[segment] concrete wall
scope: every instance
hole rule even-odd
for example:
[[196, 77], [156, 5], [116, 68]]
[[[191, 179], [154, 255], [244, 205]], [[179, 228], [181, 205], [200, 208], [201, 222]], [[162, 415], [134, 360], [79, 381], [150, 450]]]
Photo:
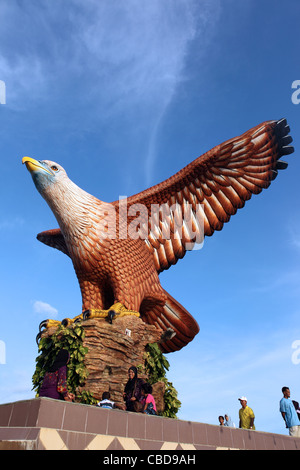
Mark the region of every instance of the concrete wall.
[[253, 450], [300, 450], [300, 439], [283, 435], [221, 427], [207, 424], [160, 417], [122, 411], [101, 409], [97, 407], [41, 398], [0, 405], [0, 450], [18, 449], [23, 450], [105, 450], [109, 451], [122, 450], [168, 451], [177, 450], [185, 451], [226, 449]]

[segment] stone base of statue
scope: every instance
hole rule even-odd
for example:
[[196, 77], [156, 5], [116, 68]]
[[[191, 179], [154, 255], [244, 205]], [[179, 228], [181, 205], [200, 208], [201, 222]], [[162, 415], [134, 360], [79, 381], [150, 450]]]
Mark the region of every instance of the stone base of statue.
[[[84, 320], [81, 324], [85, 331], [85, 335], [83, 346], [89, 348], [84, 360], [88, 373], [85, 385], [81, 389], [92, 393], [94, 398], [101, 400], [103, 391], [110, 391], [111, 399], [119, 406], [124, 406], [123, 395], [125, 385], [128, 379], [128, 370], [130, 366], [142, 367], [144, 363], [145, 347], [150, 343], [158, 343], [161, 337], [162, 330], [157, 329], [155, 326], [147, 324], [138, 317], [133, 315], [128, 315], [120, 317], [116, 317], [111, 324], [106, 318], [95, 318]], [[51, 336], [56, 329], [50, 328], [41, 336]], [[141, 370], [139, 377], [148, 380]]]
[[134, 366], [138, 367], [144, 365], [144, 355], [147, 344], [158, 342], [160, 338], [162, 331], [151, 325], [144, 323], [141, 319], [134, 316], [127, 316], [114, 319], [112, 325], [103, 319], [94, 319], [83, 322], [85, 334], [84, 346], [88, 348], [88, 352], [85, 358], [85, 364], [89, 372], [89, 374], [84, 388], [92, 393], [96, 397], [101, 397], [104, 391], [110, 391], [112, 400], [119, 404], [123, 404], [123, 394], [125, 385], [128, 379], [128, 370], [130, 366]]

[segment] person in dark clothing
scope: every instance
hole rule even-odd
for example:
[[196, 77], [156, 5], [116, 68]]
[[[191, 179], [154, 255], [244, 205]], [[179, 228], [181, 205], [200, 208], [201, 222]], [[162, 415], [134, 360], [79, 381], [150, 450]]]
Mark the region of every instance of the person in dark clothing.
[[299, 403], [296, 401], [292, 400], [293, 403], [297, 414], [299, 421], [300, 419], [300, 410]]
[[133, 366], [128, 369], [128, 376], [129, 378], [126, 384], [124, 391], [123, 396], [126, 406], [126, 411], [136, 411], [134, 406], [135, 402], [139, 402], [142, 396], [141, 392], [141, 388], [144, 383], [143, 379], [138, 378], [137, 368]]
[[52, 366], [50, 366], [45, 374], [39, 393], [39, 397], [45, 397], [62, 400], [71, 401], [74, 399], [74, 394], [68, 392], [67, 385], [67, 365], [69, 361], [70, 356], [68, 351], [62, 348], [58, 353]]

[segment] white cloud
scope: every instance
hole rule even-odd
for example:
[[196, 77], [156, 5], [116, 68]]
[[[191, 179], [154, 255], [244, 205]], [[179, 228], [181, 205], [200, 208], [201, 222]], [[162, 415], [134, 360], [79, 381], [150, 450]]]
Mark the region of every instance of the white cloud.
[[47, 92], [46, 81], [43, 76], [42, 65], [37, 58], [30, 59], [25, 57], [21, 57], [13, 64], [3, 56], [0, 59], [1, 80], [2, 78], [4, 80], [6, 87], [6, 104], [9, 106], [13, 105], [14, 108], [18, 108], [22, 107], [22, 103], [31, 100], [41, 99], [43, 93]]
[[[167, 110], [175, 95], [179, 84], [188, 79], [186, 64], [190, 44], [197, 38], [197, 61], [203, 59], [207, 45], [211, 40], [219, 19], [220, 0], [151, 0], [101, 1], [89, 0], [84, 3], [80, 0], [69, 0], [67, 11], [61, 8], [64, 2], [60, 0], [54, 2], [45, 0], [42, 4], [38, 1], [27, 5], [8, 3], [3, 10], [0, 31], [1, 52], [0, 57], [1, 79], [5, 81], [7, 89], [7, 106], [20, 107], [45, 101], [59, 104], [62, 92], [67, 110], [82, 105], [85, 109], [85, 123], [77, 121], [77, 125], [90, 129], [117, 116], [124, 116], [124, 128], [129, 123], [130, 131], [144, 140], [146, 154], [144, 171], [147, 184], [151, 182], [156, 155], [156, 141]], [[10, 28], [14, 23], [14, 35]], [[68, 119], [69, 125], [74, 120]]]
[[33, 305], [34, 311], [39, 314], [43, 314], [48, 315], [52, 317], [56, 317], [58, 313], [58, 310], [49, 304], [45, 302], [37, 300], [33, 302]]
[[[194, 0], [183, 2], [153, 0], [152, 2], [135, 0], [102, 2], [91, 0], [83, 4], [77, 0], [70, 0], [68, 10], [61, 10], [62, 1], [28, 4], [25, 15], [24, 7], [19, 4], [6, 4], [3, 10], [0, 31], [2, 46], [0, 61], [3, 79], [14, 94], [31, 88], [33, 98], [40, 86], [46, 83], [52, 84], [55, 76], [56, 88], [65, 73], [69, 78], [71, 69], [74, 79], [82, 77], [87, 81], [89, 77], [95, 82], [92, 91], [103, 100], [108, 96], [110, 105], [114, 106], [125, 100], [152, 100], [154, 94], [156, 99], [165, 100], [161, 92], [171, 93], [180, 75], [188, 41], [193, 39], [197, 30], [197, 20], [207, 18], [208, 11], [212, 11], [207, 0], [202, 0], [200, 4]], [[17, 24], [13, 36], [10, 29], [11, 21]], [[26, 43], [22, 40], [26, 35]]]

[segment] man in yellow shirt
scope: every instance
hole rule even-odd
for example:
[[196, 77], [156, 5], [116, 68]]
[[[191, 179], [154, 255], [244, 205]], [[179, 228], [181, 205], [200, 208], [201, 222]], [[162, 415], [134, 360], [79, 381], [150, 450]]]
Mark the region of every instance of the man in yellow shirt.
[[237, 399], [240, 401], [242, 407], [239, 411], [239, 428], [255, 430], [254, 422], [255, 416], [253, 410], [248, 406], [247, 405], [247, 397], [243, 396]]

